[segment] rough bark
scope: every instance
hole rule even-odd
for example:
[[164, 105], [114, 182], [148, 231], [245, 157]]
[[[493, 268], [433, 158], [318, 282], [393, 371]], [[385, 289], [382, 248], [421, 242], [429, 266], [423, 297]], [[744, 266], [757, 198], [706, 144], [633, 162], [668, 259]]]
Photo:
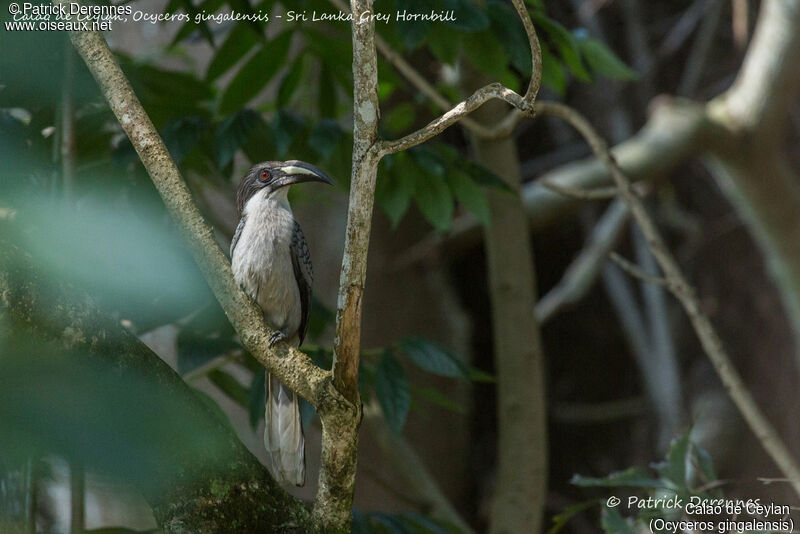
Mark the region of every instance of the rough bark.
[[[541, 344], [539, 326], [532, 311], [536, 303], [535, 274], [531, 244], [524, 207], [519, 194], [521, 179], [515, 141], [507, 137], [495, 140], [476, 138], [473, 143], [476, 159], [508, 183], [514, 193], [495, 191], [488, 193], [492, 217], [490, 225], [484, 229], [492, 318], [495, 369], [497, 377], [498, 453], [497, 475], [490, 522], [490, 533], [540, 532], [547, 489], [547, 440], [544, 368], [544, 356]], [[499, 103], [491, 103], [476, 114], [478, 120], [488, 121], [497, 116]]]
[[[354, 97], [354, 137], [350, 200], [337, 308], [337, 326], [334, 353], [334, 380], [338, 388], [354, 403], [359, 403], [357, 384], [360, 343], [360, 329], [363, 291], [366, 277], [366, 267], [372, 218], [378, 159], [371, 150], [379, 137], [377, 131], [379, 114], [377, 57], [375, 51], [375, 34], [374, 21], [370, 18], [368, 22], [353, 25], [352, 35], [353, 49]], [[364, 0], [353, 0], [350, 5], [354, 20], [360, 20], [361, 15], [371, 11], [371, 2]]]
[[[90, 297], [39, 273], [29, 256], [9, 241], [0, 238], [0, 327], [23, 327], [23, 335], [33, 339], [54, 342], [89, 358], [99, 358], [119, 371], [139, 373], [168, 392], [175, 402], [183, 405], [196, 423], [213, 429], [224, 446], [220, 452], [224, 459], [198, 476], [176, 478], [166, 493], [153, 491], [151, 487], [139, 488], [150, 503], [164, 532], [228, 532], [233, 521], [249, 532], [307, 532], [311, 530], [311, 516], [304, 504], [286, 493], [270, 478], [266, 470], [244, 447], [233, 432], [208, 409], [176, 373], [146, 346], [96, 306]], [[185, 469], [204, 470], [193, 458], [175, 457], [174, 464]], [[0, 337], [9, 334], [0, 328]]]

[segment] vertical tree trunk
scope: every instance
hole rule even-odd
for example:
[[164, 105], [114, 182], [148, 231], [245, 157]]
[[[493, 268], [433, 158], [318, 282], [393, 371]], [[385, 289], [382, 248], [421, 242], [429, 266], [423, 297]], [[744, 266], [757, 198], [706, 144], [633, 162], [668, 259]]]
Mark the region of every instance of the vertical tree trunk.
[[[533, 312], [536, 298], [535, 273], [526, 213], [519, 192], [521, 180], [517, 150], [512, 137], [495, 140], [475, 139], [473, 143], [478, 160], [507, 182], [515, 194], [491, 190], [489, 197], [492, 217], [490, 226], [484, 229], [492, 313], [494, 356], [498, 384], [498, 467], [490, 527], [491, 534], [531, 532], [540, 532], [547, 487], [547, 436], [544, 381], [544, 361], [539, 328]], [[504, 114], [505, 105], [491, 101], [476, 112], [476, 117], [484, 123]]]

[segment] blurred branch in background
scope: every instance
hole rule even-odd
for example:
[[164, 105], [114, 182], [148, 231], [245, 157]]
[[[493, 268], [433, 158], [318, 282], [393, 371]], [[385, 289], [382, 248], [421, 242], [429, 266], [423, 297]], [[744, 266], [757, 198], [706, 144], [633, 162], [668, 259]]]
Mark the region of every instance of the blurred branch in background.
[[618, 165], [605, 144], [585, 118], [569, 107], [558, 103], [540, 103], [538, 109], [539, 113], [552, 114], [568, 122], [580, 132], [597, 156], [607, 167], [620, 191], [620, 197], [630, 209], [631, 214], [647, 241], [648, 245], [664, 274], [666, 285], [683, 306], [705, 351], [735, 404], [761, 444], [787, 478], [797, 494], [800, 495], [800, 468], [774, 428], [754, 401], [732, 362], [708, 317], [700, 305], [694, 290], [687, 282], [677, 262], [671, 254], [659, 232], [629, 180]]

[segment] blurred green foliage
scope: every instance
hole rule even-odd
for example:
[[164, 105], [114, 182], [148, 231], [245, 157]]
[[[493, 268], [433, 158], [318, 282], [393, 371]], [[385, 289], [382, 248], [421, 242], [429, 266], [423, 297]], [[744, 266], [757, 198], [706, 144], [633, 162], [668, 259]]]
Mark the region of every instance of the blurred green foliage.
[[227, 446], [217, 429], [198, 420], [185, 402], [177, 402], [173, 391], [132, 367], [122, 367], [114, 360], [87, 356], [79, 350], [67, 350], [43, 340], [25, 336], [5, 339], [0, 362], [0, 429], [0, 456], [6, 465], [26, 466], [28, 459], [54, 455], [77, 460], [91, 470], [135, 485], [146, 494], [158, 494], [169, 490], [175, 480], [203, 477], [217, 465], [225, 465]]
[[[667, 499], [674, 497], [687, 504], [693, 496], [701, 502], [719, 502], [724, 496], [709, 453], [690, 440], [690, 432], [686, 431], [673, 439], [663, 461], [653, 464], [650, 469], [634, 467], [599, 478], [575, 475], [570, 483], [585, 488], [602, 488], [606, 492], [612, 489], [615, 496], [632, 491], [645, 491], [644, 500], [648, 497]], [[553, 518], [553, 525], [547, 534], [557, 534], [575, 515], [599, 506], [601, 511], [601, 525], [605, 534], [631, 534], [648, 530], [648, 524], [651, 519], [659, 518], [675, 520], [683, 511], [678, 508], [666, 508], [662, 506], [651, 506], [644, 508], [634, 508], [632, 516], [624, 517], [616, 507], [610, 507], [606, 504], [609, 494], [605, 493], [598, 498], [572, 505]]]

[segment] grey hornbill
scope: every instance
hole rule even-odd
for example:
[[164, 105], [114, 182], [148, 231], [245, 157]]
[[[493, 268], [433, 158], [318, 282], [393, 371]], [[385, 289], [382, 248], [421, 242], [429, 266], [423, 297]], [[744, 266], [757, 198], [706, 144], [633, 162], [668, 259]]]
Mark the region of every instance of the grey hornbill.
[[[270, 340], [271, 345], [283, 340], [299, 348], [308, 329], [313, 277], [311, 260], [302, 230], [295, 220], [287, 197], [289, 186], [296, 183], [315, 181], [333, 184], [332, 180], [320, 170], [307, 163], [293, 160], [284, 162], [270, 161], [257, 164], [248, 171], [238, 187], [237, 202], [240, 219], [231, 244], [231, 261], [234, 278], [262, 309], [266, 321], [275, 331]], [[264, 441], [268, 454], [268, 468], [277, 482], [303, 485], [305, 480], [305, 462], [304, 439], [297, 395], [267, 373]]]

